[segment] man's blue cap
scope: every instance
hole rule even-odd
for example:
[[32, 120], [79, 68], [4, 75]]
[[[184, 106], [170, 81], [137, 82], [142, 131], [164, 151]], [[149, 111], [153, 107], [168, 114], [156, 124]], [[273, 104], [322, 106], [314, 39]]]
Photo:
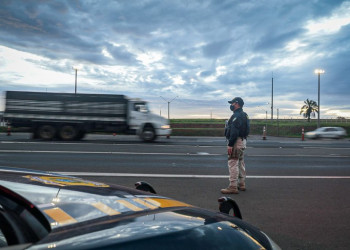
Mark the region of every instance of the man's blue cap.
[[244, 103], [243, 99], [240, 97], [236, 97], [234, 98], [230, 101], [228, 101], [228, 103], [233, 104], [234, 103], [238, 103], [242, 108], [244, 104]]

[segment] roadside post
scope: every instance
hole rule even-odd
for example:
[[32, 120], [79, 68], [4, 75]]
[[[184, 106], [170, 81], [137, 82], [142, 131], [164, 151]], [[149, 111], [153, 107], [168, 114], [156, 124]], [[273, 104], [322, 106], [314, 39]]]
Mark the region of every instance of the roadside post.
[[7, 136], [11, 136], [11, 128], [10, 124], [7, 124]]
[[263, 130], [263, 140], [266, 140], [266, 128], [264, 125]]
[[302, 127], [302, 139], [300, 140], [304, 141], [304, 127]]

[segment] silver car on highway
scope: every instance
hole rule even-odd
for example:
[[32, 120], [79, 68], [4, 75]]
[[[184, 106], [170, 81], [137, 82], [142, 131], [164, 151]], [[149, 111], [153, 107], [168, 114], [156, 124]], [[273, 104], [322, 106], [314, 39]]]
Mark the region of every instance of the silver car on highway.
[[346, 130], [344, 128], [340, 127], [320, 127], [313, 131], [308, 132], [305, 134], [307, 138], [314, 139], [325, 138], [329, 138], [338, 139], [343, 138], [347, 136]]

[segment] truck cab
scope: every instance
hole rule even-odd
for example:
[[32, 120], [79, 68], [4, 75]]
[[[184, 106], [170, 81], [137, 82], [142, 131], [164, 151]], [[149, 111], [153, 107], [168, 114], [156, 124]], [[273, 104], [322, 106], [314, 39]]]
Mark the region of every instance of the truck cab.
[[128, 121], [129, 129], [139, 135], [142, 140], [147, 141], [153, 141], [158, 136], [170, 136], [171, 132], [170, 126], [168, 120], [158, 115], [152, 113], [149, 109], [147, 102], [140, 99], [130, 99], [128, 103], [129, 107], [128, 108], [129, 111], [128, 116]]

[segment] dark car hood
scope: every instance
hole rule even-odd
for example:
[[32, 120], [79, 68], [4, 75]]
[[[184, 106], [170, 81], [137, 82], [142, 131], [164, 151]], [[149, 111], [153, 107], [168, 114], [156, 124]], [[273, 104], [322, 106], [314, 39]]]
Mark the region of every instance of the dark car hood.
[[38, 208], [44, 214], [51, 226], [51, 233], [30, 248], [37, 249], [45, 249], [49, 248], [64, 249], [112, 248], [133, 249], [141, 247], [144, 249], [165, 248], [171, 243], [173, 249], [183, 249], [183, 244], [188, 248], [214, 248], [220, 244], [224, 244], [221, 249], [228, 247], [239, 248], [262, 249], [261, 243], [270, 244], [266, 237], [258, 229], [239, 219], [225, 214], [194, 207], [188, 204], [168, 198], [121, 186], [89, 181], [73, 177], [44, 172], [0, 167], [0, 184], [24, 197]]
[[132, 189], [121, 186], [89, 181], [73, 177], [44, 172], [0, 167], [0, 184], [14, 191], [27, 199], [42, 211], [50, 222], [52, 228], [54, 228], [96, 219], [107, 216], [120, 215], [128, 215], [139, 212], [155, 210], [172, 207], [190, 207], [190, 205], [178, 201]]

